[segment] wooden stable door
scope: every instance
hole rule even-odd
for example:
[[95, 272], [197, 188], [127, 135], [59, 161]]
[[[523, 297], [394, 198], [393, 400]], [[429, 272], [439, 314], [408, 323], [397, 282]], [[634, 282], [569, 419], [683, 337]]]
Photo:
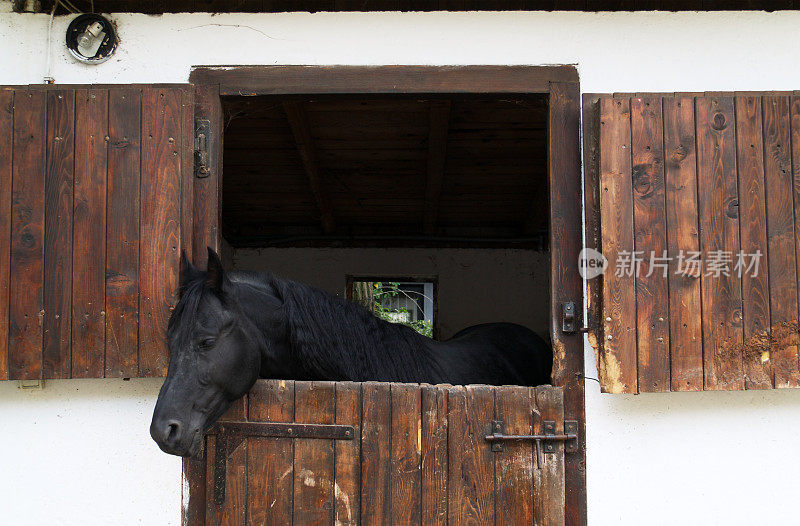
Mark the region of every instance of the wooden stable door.
[[[565, 451], [577, 446], [577, 440], [533, 442], [520, 440], [490, 441], [486, 436], [501, 432], [506, 435], [563, 434], [565, 426], [562, 389], [555, 387], [430, 386], [413, 384], [259, 381], [246, 398], [234, 406], [206, 438], [206, 525], [216, 525], [409, 524], [490, 525], [564, 525]], [[271, 422], [266, 429], [251, 423]], [[570, 422], [565, 422], [568, 432], [574, 431]], [[302, 424], [325, 424], [307, 428]], [[275, 423], [288, 423], [277, 429]]]

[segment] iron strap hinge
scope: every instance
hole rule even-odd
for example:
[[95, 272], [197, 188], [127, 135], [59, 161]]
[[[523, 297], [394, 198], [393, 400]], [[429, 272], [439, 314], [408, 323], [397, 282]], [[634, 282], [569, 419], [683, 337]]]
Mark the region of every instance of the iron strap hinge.
[[578, 451], [578, 422], [574, 420], [564, 420], [564, 431], [556, 434], [556, 422], [547, 420], [542, 422], [542, 434], [518, 435], [505, 435], [504, 430], [504, 421], [495, 419], [492, 423], [492, 433], [484, 438], [492, 444], [491, 448], [492, 452], [503, 452], [503, 442], [510, 441], [534, 441], [536, 452], [537, 469], [542, 465], [542, 451], [549, 454], [556, 452], [556, 442], [564, 442], [564, 453], [574, 453]]
[[353, 426], [345, 425], [319, 424], [282, 423], [268, 422], [220, 422], [208, 430], [206, 434], [261, 437], [315, 439], [351, 440], [355, 437], [355, 430]]
[[210, 124], [210, 120], [206, 119], [196, 119], [195, 124], [194, 151], [194, 159], [195, 163], [194, 170], [195, 176], [199, 178], [204, 178], [208, 177], [210, 173], [208, 148], [209, 144]]
[[207, 435], [215, 435], [214, 450], [214, 473], [213, 492], [215, 504], [220, 505], [225, 501], [226, 492], [227, 458], [246, 437], [262, 437], [296, 439], [353, 440], [357, 434], [354, 426], [346, 425], [285, 423], [265, 422], [219, 422], [206, 432]]

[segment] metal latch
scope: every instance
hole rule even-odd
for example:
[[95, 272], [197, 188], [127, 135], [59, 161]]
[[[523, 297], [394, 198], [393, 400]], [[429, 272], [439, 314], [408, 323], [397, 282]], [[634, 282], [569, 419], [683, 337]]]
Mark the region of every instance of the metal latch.
[[207, 431], [207, 435], [216, 435], [214, 465], [214, 503], [220, 505], [225, 502], [226, 488], [227, 458], [229, 453], [236, 449], [245, 437], [264, 437], [298, 439], [353, 440], [356, 436], [355, 426], [345, 425], [284, 423], [266, 422], [229, 422], [225, 421], [218, 423]]
[[578, 421], [570, 420], [564, 422], [564, 433], [556, 434], [556, 423], [552, 421], [542, 421], [542, 434], [528, 435], [504, 435], [504, 424], [502, 420], [493, 420], [492, 425], [492, 433], [484, 438], [492, 444], [491, 448], [493, 452], [503, 452], [503, 441], [534, 441], [536, 456], [537, 468], [541, 468], [542, 460], [542, 449], [548, 454], [556, 452], [555, 442], [564, 442], [564, 453], [574, 453], [578, 451]]
[[562, 303], [562, 332], [566, 334], [570, 334], [578, 332], [583, 333], [591, 332], [589, 327], [582, 327], [578, 328], [578, 316], [576, 309], [575, 303], [570, 301]]
[[195, 136], [194, 140], [195, 176], [199, 178], [204, 178], [210, 175], [209, 162], [208, 146], [210, 130], [210, 120], [206, 119], [197, 119], [195, 122]]

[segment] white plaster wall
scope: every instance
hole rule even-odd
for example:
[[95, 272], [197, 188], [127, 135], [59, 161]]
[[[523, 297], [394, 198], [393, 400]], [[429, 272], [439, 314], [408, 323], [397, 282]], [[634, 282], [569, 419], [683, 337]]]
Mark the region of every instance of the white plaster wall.
[[[102, 66], [90, 67], [71, 62], [60, 45], [68, 19], [55, 19], [52, 76], [60, 83], [186, 82], [191, 65], [260, 64], [578, 64], [583, 92], [746, 90], [788, 90], [800, 88], [799, 40], [800, 13], [602, 13], [512, 13], [328, 14], [115, 16], [122, 41], [118, 54]], [[595, 525], [736, 525], [797, 523], [800, 455], [800, 391], [600, 396], [596, 382], [587, 382], [589, 524]], [[178, 524], [180, 472], [176, 459], [157, 454], [145, 433], [158, 382], [74, 382], [53, 382], [41, 393], [20, 393], [13, 383], [0, 384], [0, 450], [5, 452], [0, 473], [2, 524], [126, 524]], [[8, 1], [0, 1], [0, 84], [39, 83], [45, 73], [47, 16], [8, 15]], [[587, 371], [593, 371], [594, 358], [587, 348]]]
[[502, 321], [522, 324], [546, 336], [549, 330], [549, 257], [547, 253], [522, 250], [428, 249], [406, 249], [269, 248], [265, 249], [238, 249], [233, 252], [233, 262], [237, 268], [249, 270], [266, 270], [285, 278], [307, 283], [334, 294], [344, 295], [346, 274], [368, 276], [407, 276], [412, 275], [439, 276], [437, 320], [442, 338], [448, 338], [461, 329], [474, 324]]

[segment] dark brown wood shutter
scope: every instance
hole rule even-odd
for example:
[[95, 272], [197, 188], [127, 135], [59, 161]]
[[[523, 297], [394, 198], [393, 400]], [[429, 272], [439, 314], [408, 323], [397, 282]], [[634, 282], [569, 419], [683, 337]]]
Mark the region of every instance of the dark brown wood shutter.
[[0, 284], [0, 379], [79, 378], [152, 376], [165, 375], [168, 356], [164, 338], [169, 312], [175, 301], [179, 256], [191, 212], [183, 201], [190, 203], [183, 184], [191, 175], [190, 140], [192, 117], [191, 91], [185, 86], [143, 87], [103, 87], [38, 86], [0, 89]]
[[[800, 99], [798, 94], [775, 92], [654, 95], [585, 95], [588, 247], [600, 248], [610, 264], [603, 276], [589, 281], [590, 315], [595, 319], [599, 374], [604, 392], [633, 393], [661, 391], [762, 389], [800, 386], [798, 355], [798, 257], [800, 245]], [[643, 260], [638, 275], [621, 271], [619, 261], [630, 262], [638, 251]], [[703, 264], [699, 272], [690, 272], [685, 257], [698, 251]], [[666, 251], [666, 260], [652, 260], [651, 251], [658, 257]], [[663, 276], [663, 267], [649, 262], [667, 264], [667, 275]], [[758, 273], [751, 267], [758, 259]]]

